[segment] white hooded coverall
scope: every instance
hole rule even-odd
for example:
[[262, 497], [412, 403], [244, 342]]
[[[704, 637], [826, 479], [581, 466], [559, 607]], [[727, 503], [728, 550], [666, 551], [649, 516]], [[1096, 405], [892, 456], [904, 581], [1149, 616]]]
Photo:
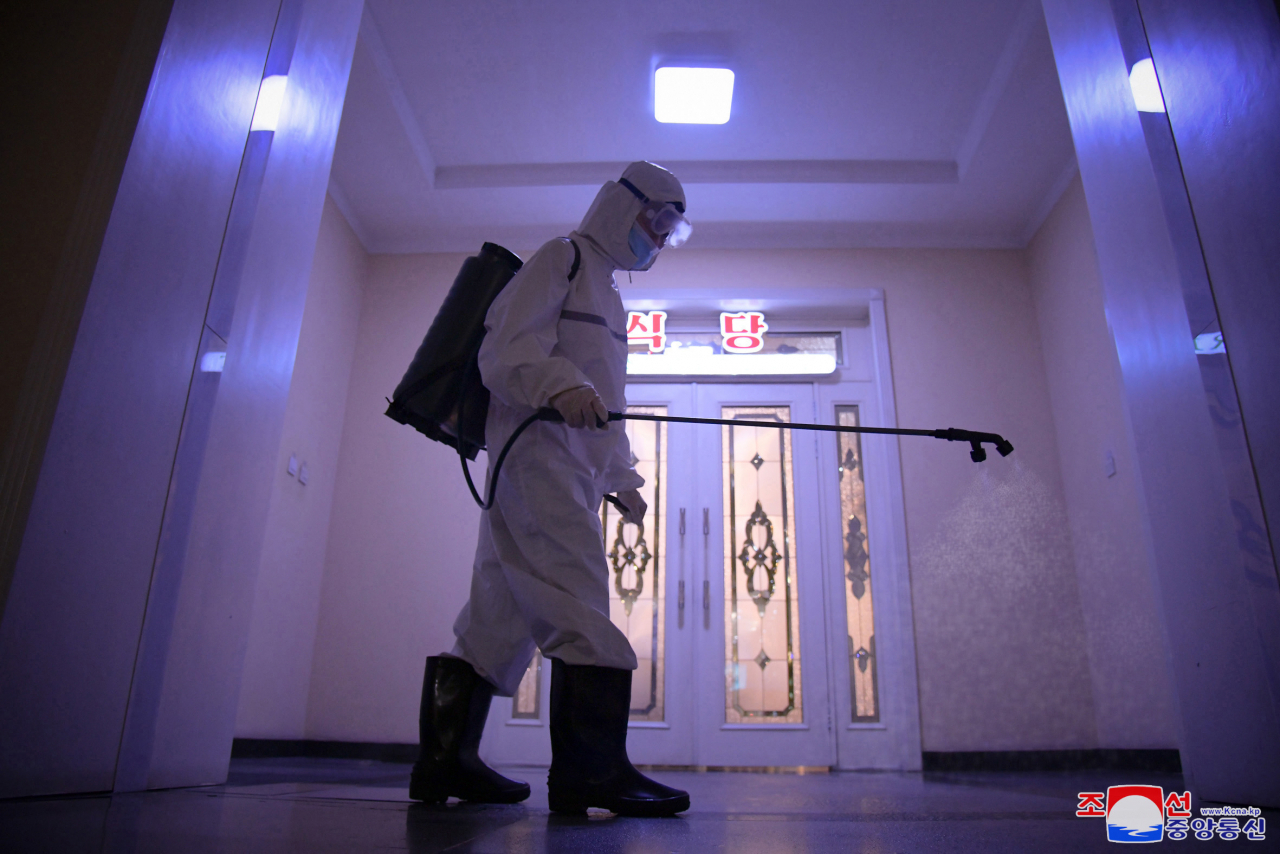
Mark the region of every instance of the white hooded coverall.
[[[608, 572], [598, 511], [604, 494], [639, 488], [645, 481], [634, 469], [623, 423], [611, 422], [605, 430], [573, 429], [562, 423], [535, 422], [516, 440], [500, 471], [493, 508], [482, 514], [470, 594], [455, 622], [454, 655], [467, 661], [504, 696], [514, 695], [536, 647], [565, 663], [635, 670], [638, 662], [627, 638], [609, 619]], [[486, 335], [478, 357], [481, 375], [492, 395], [486, 424], [486, 444], [494, 455], [524, 419], [564, 390], [591, 384], [611, 412], [625, 409], [626, 312], [613, 280], [614, 269], [628, 269], [637, 261], [626, 240], [641, 203], [623, 186], [610, 181], [603, 186], [578, 230], [569, 235], [580, 251], [579, 270], [570, 282], [575, 247], [566, 239], [552, 239], [535, 253], [493, 302], [486, 317]], [[632, 180], [655, 198], [663, 188], [645, 189], [642, 175]]]

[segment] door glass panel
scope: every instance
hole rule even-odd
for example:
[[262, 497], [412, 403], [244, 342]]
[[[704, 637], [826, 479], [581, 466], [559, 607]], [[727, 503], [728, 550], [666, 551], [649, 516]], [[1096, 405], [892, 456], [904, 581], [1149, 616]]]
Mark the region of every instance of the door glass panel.
[[[789, 432], [769, 427], [727, 426], [722, 427], [725, 551], [726, 723], [796, 723], [803, 722], [793, 512], [793, 476]], [[722, 407], [722, 419], [789, 423], [789, 406]]]
[[512, 718], [517, 719], [540, 719], [541, 679], [543, 660], [540, 650], [535, 650], [535, 654], [518, 687], [513, 699]]
[[[842, 524], [847, 628], [847, 643], [851, 698], [852, 720], [855, 724], [879, 721], [874, 625], [867, 532], [865, 484], [859, 433], [838, 433], [839, 485]], [[842, 426], [859, 426], [859, 414], [857, 405], [844, 405], [835, 407], [837, 423]]]
[[[666, 544], [662, 536], [666, 521], [666, 424], [646, 421], [625, 421], [634, 467], [646, 481], [639, 491], [649, 507], [643, 524], [638, 526], [625, 522], [615, 507], [606, 501], [602, 503], [601, 514], [606, 556], [610, 574], [610, 618], [629, 639], [640, 664], [633, 676], [630, 721], [664, 721], [664, 626], [663, 611], [666, 559]], [[666, 406], [629, 406], [627, 413], [667, 415]]]

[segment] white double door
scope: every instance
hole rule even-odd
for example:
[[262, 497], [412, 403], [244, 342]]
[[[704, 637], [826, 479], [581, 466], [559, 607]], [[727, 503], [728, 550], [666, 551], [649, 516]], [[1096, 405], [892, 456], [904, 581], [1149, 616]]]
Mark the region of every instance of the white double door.
[[[859, 572], [867, 569], [865, 493], [862, 478], [862, 445], [824, 433], [743, 425], [727, 426], [627, 421], [632, 450], [650, 508], [643, 528], [624, 523], [610, 505], [601, 510], [611, 596], [611, 618], [628, 636], [640, 662], [634, 678], [628, 748], [636, 764], [719, 767], [794, 767], [837, 766], [837, 753], [861, 752], [857, 738], [884, 739], [867, 575], [856, 601], [845, 588], [858, 592]], [[633, 384], [627, 389], [630, 413], [729, 419], [773, 423], [824, 421], [842, 417], [836, 396], [811, 384]], [[513, 703], [495, 703], [485, 741], [485, 752], [492, 761], [536, 764], [549, 761], [547, 695], [550, 670], [538, 657]], [[908, 767], [913, 763], [886, 756], [860, 766]], [[851, 496], [863, 502], [853, 514], [841, 503]], [[847, 488], [856, 474], [857, 494]]]
[[[651, 560], [665, 576], [663, 636], [652, 641], [647, 627], [624, 621], [614, 603], [614, 618], [629, 634], [638, 653], [660, 650], [659, 656], [645, 656], [635, 677], [629, 748], [636, 763], [705, 766], [825, 766], [835, 764], [835, 746], [828, 725], [828, 692], [818, 526], [819, 511], [814, 433], [767, 428], [628, 422], [638, 467], [650, 483], [655, 524], [666, 537]], [[814, 420], [814, 394], [812, 385], [713, 384], [635, 385], [628, 388], [629, 411], [780, 423]], [[618, 536], [634, 551], [631, 532], [606, 513], [606, 548], [615, 577]], [[663, 682], [661, 720], [645, 721], [642, 709], [657, 697], [649, 687]], [[632, 574], [624, 567], [622, 589]]]

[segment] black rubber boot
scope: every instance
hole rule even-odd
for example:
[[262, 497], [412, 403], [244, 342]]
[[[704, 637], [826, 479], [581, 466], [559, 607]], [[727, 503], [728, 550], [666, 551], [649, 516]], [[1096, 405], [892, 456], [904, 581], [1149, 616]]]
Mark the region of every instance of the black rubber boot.
[[632, 671], [588, 665], [569, 665], [552, 658], [550, 709], [550, 728], [553, 756], [548, 778], [549, 807], [554, 812], [584, 815], [588, 807], [603, 808], [623, 816], [670, 816], [690, 808], [689, 793], [660, 784], [642, 775], [630, 762], [626, 750]]
[[477, 755], [494, 688], [464, 660], [435, 655], [426, 660], [419, 724], [420, 738], [420, 755], [412, 770], [409, 793], [410, 799], [432, 803], [444, 802], [449, 796], [480, 803], [518, 803], [530, 796], [529, 784], [506, 778], [487, 766]]

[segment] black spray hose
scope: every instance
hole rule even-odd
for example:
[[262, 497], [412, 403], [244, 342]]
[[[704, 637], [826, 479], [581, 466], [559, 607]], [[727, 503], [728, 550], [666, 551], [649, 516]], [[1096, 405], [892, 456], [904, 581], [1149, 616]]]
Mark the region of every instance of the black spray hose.
[[[763, 427], [777, 429], [794, 429], [829, 432], [924, 436], [952, 441], [968, 442], [971, 446], [970, 457], [976, 463], [984, 462], [987, 454], [981, 443], [991, 443], [1002, 457], [1008, 456], [1014, 449], [1011, 443], [998, 434], [977, 432], [956, 428], [933, 430], [864, 427], [684, 417], [610, 412], [607, 421], [639, 420], [661, 422]], [[460, 452], [460, 458], [467, 483], [475, 500], [482, 510], [489, 510], [493, 504], [498, 474], [505, 459], [516, 439], [535, 421], [563, 422], [564, 418], [557, 410], [543, 407], [525, 419], [513, 432], [499, 453], [491, 469], [487, 501], [482, 500], [471, 478], [465, 456]], [[622, 512], [627, 512], [624, 506], [613, 494], [604, 497]], [[597, 427], [604, 427], [605, 423], [597, 419]]]

